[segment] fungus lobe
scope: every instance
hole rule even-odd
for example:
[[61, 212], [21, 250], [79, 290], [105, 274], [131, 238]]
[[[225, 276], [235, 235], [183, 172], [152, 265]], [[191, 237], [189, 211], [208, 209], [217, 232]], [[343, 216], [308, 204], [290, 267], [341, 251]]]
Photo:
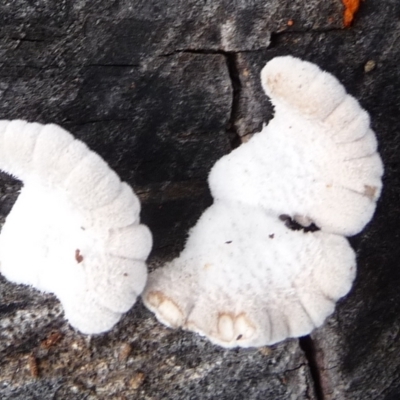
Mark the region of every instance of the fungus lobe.
[[0, 169], [22, 180], [24, 185], [18, 198], [7, 218], [0, 236], [0, 272], [10, 281], [30, 285], [40, 290], [54, 293], [62, 303], [68, 321], [83, 333], [92, 334], [109, 330], [134, 303], [144, 287], [147, 276], [146, 259], [151, 249], [152, 239], [149, 230], [139, 222], [140, 203], [133, 190], [113, 172], [100, 156], [89, 150], [87, 146], [60, 127], [54, 124], [44, 125], [17, 120], [1, 120], [0, 125]]
[[[143, 296], [144, 304], [167, 326], [188, 329], [206, 337], [212, 342], [227, 348], [271, 345], [286, 338], [307, 335], [333, 312], [337, 300], [349, 292], [356, 273], [356, 257], [346, 238], [360, 232], [372, 217], [381, 191], [383, 166], [377, 150], [377, 142], [367, 114], [334, 77], [308, 62], [288, 56], [274, 58], [261, 71], [262, 86], [276, 108], [274, 118], [256, 135], [216, 163], [209, 174], [209, 184], [214, 201], [191, 230], [185, 247], [179, 257], [150, 274]], [[227, 246], [228, 240], [235, 244]]]

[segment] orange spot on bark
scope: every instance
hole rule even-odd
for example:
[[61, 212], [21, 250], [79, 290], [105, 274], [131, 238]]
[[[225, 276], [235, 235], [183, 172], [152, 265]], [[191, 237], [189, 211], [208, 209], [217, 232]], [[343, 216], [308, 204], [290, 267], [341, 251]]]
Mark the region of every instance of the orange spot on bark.
[[289, 27], [294, 25], [294, 21], [291, 19], [289, 20], [288, 20], [287, 24]]
[[355, 15], [359, 9], [361, 0], [342, 0], [342, 2], [345, 7], [345, 9], [343, 19], [344, 26], [347, 27], [351, 26], [352, 23]]
[[38, 363], [36, 357], [32, 354], [31, 353], [28, 357], [28, 367], [30, 371], [31, 376], [34, 378], [38, 378], [39, 376], [39, 372]]
[[41, 347], [47, 349], [53, 346], [61, 340], [63, 336], [60, 332], [52, 332], [46, 339], [41, 342]]

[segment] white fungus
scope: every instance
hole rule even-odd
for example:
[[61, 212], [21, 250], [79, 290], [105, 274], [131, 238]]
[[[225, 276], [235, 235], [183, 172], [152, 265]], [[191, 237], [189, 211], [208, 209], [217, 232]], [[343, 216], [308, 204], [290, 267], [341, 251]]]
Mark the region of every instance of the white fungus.
[[94, 334], [110, 330], [132, 306], [144, 288], [147, 276], [146, 260], [152, 245], [152, 238], [149, 229], [139, 223], [140, 203], [130, 186], [120, 180], [103, 159], [62, 128], [54, 124], [44, 125], [17, 120], [10, 121], [2, 120], [0, 124], [0, 169], [22, 180], [24, 185], [18, 198], [7, 218], [0, 235], [0, 272], [10, 281], [30, 285], [42, 291], [54, 293], [61, 301], [67, 318], [70, 324], [85, 334]]
[[[306, 335], [321, 324], [334, 310], [336, 301], [349, 292], [356, 273], [355, 255], [346, 238], [361, 231], [372, 217], [381, 191], [383, 166], [378, 153], [375, 135], [370, 128], [369, 116], [334, 77], [308, 62], [288, 56], [272, 59], [261, 72], [262, 86], [275, 107], [275, 117], [249, 141], [218, 161], [209, 174], [209, 184], [214, 200], [191, 231], [185, 248], [178, 258], [151, 274], [143, 295], [144, 303], [167, 326], [188, 329], [207, 337], [214, 343], [226, 347], [246, 347], [272, 344], [288, 338]], [[315, 225], [321, 230], [292, 230], [282, 220], [289, 218], [305, 226]]]

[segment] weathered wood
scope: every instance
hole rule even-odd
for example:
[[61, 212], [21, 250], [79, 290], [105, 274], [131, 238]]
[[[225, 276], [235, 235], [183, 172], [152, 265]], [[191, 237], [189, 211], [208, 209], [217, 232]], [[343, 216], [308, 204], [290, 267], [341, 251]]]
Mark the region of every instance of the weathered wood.
[[[158, 324], [152, 314], [138, 303], [109, 334], [88, 338], [72, 330], [64, 320], [56, 298], [0, 279], [0, 397], [10, 399], [122, 399], [126, 398], [149, 399], [397, 399], [400, 395], [399, 317], [400, 251], [399, 170], [398, 137], [400, 94], [400, 51], [399, 4], [397, 0], [370, 0], [363, 2], [352, 27], [343, 29], [343, 6], [340, 0], [318, 1], [246, 0], [226, 1], [68, 1], [10, 1], [0, 3], [0, 118], [59, 123], [99, 153], [138, 192], [143, 204], [142, 219], [151, 229], [156, 240], [150, 267], [173, 257], [183, 246], [187, 231], [211, 201], [206, 182], [207, 174], [214, 162], [256, 131], [272, 116], [272, 109], [262, 92], [258, 76], [263, 65], [276, 55], [290, 54], [310, 60], [336, 75], [370, 113], [386, 169], [384, 190], [373, 222], [351, 242], [358, 253], [358, 275], [353, 290], [340, 303], [336, 313], [306, 341], [290, 340], [272, 347], [255, 350], [223, 350], [190, 333], [170, 330]], [[0, 183], [0, 211], [3, 221], [18, 193], [18, 182], [3, 176]], [[60, 339], [47, 347], [51, 336], [55, 331]]]

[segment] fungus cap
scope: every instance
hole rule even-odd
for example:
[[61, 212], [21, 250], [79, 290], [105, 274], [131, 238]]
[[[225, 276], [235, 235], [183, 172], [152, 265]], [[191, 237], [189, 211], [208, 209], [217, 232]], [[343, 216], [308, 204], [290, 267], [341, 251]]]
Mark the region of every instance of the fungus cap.
[[22, 180], [24, 186], [3, 227], [0, 237], [0, 272], [10, 281], [31, 285], [40, 290], [54, 293], [60, 300], [64, 308], [65, 316], [74, 327], [87, 334], [99, 333], [111, 329], [124, 313], [129, 310], [143, 290], [147, 277], [146, 259], [152, 246], [152, 238], [149, 229], [140, 223], [140, 202], [129, 185], [120, 181], [116, 173], [110, 169], [103, 159], [58, 125], [44, 125], [16, 120], [12, 121], [0, 121], [0, 169]]
[[[383, 166], [377, 150], [377, 142], [368, 115], [333, 76], [320, 70], [316, 65], [289, 56], [272, 59], [261, 72], [262, 85], [275, 108], [274, 118], [256, 136], [216, 162], [209, 176], [209, 184], [214, 201], [191, 230], [185, 248], [178, 258], [150, 274], [143, 296], [144, 304], [166, 325], [191, 330], [205, 336], [213, 343], [229, 348], [269, 345], [285, 339], [308, 334], [333, 312], [336, 301], [349, 292], [356, 273], [355, 254], [345, 237], [359, 233], [372, 217], [382, 188]], [[292, 230], [288, 219], [304, 225], [304, 229]]]

